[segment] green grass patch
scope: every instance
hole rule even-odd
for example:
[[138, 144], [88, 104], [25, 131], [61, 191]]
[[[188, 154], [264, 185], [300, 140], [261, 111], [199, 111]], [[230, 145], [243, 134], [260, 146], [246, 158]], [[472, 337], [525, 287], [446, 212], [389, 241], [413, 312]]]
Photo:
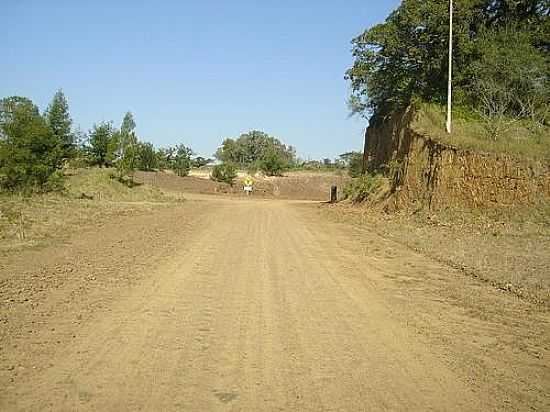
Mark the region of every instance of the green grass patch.
[[458, 111], [454, 114], [452, 133], [447, 135], [445, 128], [445, 108], [434, 104], [422, 104], [412, 125], [413, 129], [438, 141], [461, 149], [481, 152], [510, 154], [523, 156], [539, 160], [544, 159], [550, 159], [550, 128], [539, 124], [534, 124], [528, 121], [519, 121], [509, 124], [504, 132], [496, 139], [492, 137], [489, 131], [490, 127], [485, 121], [475, 114]]

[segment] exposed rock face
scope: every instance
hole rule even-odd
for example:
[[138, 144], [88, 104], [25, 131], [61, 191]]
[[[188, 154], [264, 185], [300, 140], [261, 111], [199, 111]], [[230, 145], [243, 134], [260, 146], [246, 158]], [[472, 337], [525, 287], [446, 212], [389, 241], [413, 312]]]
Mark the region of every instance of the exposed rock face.
[[535, 160], [507, 154], [485, 153], [462, 150], [436, 141], [415, 131], [411, 125], [414, 118], [414, 110], [408, 109], [403, 112], [386, 119], [373, 122], [368, 128], [365, 141], [365, 163], [367, 170], [385, 170], [392, 179], [392, 189], [395, 205], [400, 208], [417, 207], [437, 210], [452, 206], [473, 207], [507, 206], [534, 203], [543, 198], [550, 199], [550, 165], [547, 161]]

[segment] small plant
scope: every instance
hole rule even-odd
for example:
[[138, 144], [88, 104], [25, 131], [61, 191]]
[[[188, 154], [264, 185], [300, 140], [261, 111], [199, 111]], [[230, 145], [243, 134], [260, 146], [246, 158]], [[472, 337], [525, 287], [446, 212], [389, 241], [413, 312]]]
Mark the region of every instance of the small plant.
[[235, 180], [237, 176], [237, 170], [235, 166], [231, 163], [224, 163], [214, 166], [211, 175], [211, 179], [219, 182], [223, 182], [233, 186]]
[[375, 194], [379, 193], [384, 185], [385, 179], [383, 176], [377, 174], [375, 175], [366, 175], [353, 179], [348, 185], [344, 187], [344, 195], [346, 199], [350, 199], [354, 202], [361, 202], [365, 201]]

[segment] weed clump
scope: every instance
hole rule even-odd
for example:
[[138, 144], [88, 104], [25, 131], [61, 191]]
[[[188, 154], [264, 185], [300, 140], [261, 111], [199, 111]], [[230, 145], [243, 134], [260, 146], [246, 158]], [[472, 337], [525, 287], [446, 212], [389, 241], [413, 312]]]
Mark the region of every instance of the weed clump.
[[354, 179], [343, 189], [345, 198], [357, 203], [366, 201], [375, 197], [382, 193], [387, 183], [387, 179], [379, 174], [368, 174]]

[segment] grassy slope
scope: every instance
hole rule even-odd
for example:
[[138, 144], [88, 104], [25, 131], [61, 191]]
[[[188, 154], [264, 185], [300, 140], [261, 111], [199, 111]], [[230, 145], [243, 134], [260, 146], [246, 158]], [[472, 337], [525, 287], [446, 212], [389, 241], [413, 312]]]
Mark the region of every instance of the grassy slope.
[[452, 146], [468, 150], [495, 153], [504, 153], [518, 155], [536, 159], [550, 159], [550, 128], [546, 127], [533, 128], [519, 122], [511, 126], [509, 130], [496, 140], [489, 137], [482, 120], [455, 114], [452, 135], [447, 134], [445, 130], [445, 110], [440, 106], [429, 104], [423, 104], [412, 127], [417, 131]]
[[[23, 247], [43, 245], [51, 241], [62, 239], [75, 231], [106, 221], [111, 218], [130, 214], [150, 211], [157, 207], [161, 207], [182, 199], [181, 195], [175, 195], [147, 185], [142, 185], [131, 188], [110, 177], [112, 171], [107, 169], [79, 169], [68, 173], [65, 193], [52, 193], [27, 197], [16, 195], [0, 194], [0, 254]], [[89, 198], [81, 198], [84, 193]]]

